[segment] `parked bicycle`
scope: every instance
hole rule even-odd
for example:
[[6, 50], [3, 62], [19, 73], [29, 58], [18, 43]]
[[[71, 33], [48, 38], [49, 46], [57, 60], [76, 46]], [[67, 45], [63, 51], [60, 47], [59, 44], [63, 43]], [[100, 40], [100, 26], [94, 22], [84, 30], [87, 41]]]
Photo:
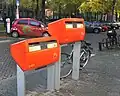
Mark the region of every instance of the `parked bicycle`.
[[[71, 50], [70, 54], [65, 52], [63, 53], [61, 53], [62, 58], [61, 59], [61, 78], [64, 78], [68, 76], [72, 73], [72, 68], [73, 58], [73, 54], [74, 50], [72, 48], [72, 52]], [[93, 47], [92, 49], [91, 44], [85, 41], [82, 41], [80, 55], [79, 59], [80, 57], [80, 68], [81, 70], [87, 65], [89, 60], [92, 53]], [[73, 48], [73, 43], [72, 46]], [[65, 73], [64, 71], [65, 69]]]
[[118, 36], [117, 37], [117, 33], [115, 29], [114, 28], [107, 31], [107, 38], [105, 38], [101, 41], [103, 42], [99, 42], [99, 50], [102, 51], [104, 49], [102, 48], [112, 49], [116, 47], [120, 47], [120, 42], [119, 44], [120, 39], [120, 35]]

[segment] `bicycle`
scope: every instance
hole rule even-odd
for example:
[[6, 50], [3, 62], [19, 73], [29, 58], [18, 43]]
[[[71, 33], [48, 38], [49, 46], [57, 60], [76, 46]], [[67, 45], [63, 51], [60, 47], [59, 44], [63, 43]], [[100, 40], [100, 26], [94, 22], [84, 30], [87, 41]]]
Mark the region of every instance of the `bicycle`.
[[[61, 59], [61, 74], [61, 78], [64, 78], [68, 76], [72, 73], [72, 68], [73, 58], [73, 54], [74, 50], [72, 48], [72, 52], [71, 50], [70, 54], [66, 53], [61, 53], [62, 58]], [[87, 41], [82, 41], [82, 45], [81, 43], [82, 47], [81, 45], [80, 59], [80, 70], [82, 70], [87, 64], [89, 60], [92, 53], [93, 47], [92, 49], [91, 44], [86, 42]], [[67, 72], [63, 72], [62, 70], [65, 70]], [[73, 43], [72, 46], [73, 48]]]
[[101, 52], [103, 48], [112, 49], [116, 47], [117, 45], [119, 48], [119, 41], [118, 43], [119, 39], [119, 35], [118, 37], [117, 34], [115, 30], [109, 30], [107, 33], [107, 38], [103, 39], [102, 42], [99, 42], [99, 49]]

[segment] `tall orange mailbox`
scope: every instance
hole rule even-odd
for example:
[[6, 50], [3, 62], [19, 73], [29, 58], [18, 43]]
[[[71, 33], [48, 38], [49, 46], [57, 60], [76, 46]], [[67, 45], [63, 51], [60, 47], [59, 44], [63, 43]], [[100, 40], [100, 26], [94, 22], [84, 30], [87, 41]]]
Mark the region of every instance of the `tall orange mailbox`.
[[60, 54], [59, 50], [60, 52], [60, 47], [58, 42], [55, 38], [51, 37], [45, 37], [41, 38], [36, 38], [24, 40], [13, 44], [12, 43], [10, 47], [11, 51], [11, 54], [14, 59], [19, 66], [23, 71], [26, 71], [42, 67], [58, 61], [59, 59]]
[[78, 18], [64, 18], [59, 20], [58, 20], [48, 24], [48, 31], [50, 34], [58, 39], [60, 44], [62, 44], [74, 42], [82, 40], [84, 40], [85, 34], [85, 32], [84, 19]]

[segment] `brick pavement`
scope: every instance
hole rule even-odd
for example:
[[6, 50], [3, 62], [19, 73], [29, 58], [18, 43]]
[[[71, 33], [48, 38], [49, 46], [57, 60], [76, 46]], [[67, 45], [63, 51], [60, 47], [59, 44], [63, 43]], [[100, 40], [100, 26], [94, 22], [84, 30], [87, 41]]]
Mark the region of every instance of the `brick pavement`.
[[16, 68], [15, 64], [16, 64], [12, 58], [10, 54], [9, 45], [11, 43], [7, 43], [5, 44], [1, 44], [2, 46], [0, 48], [0, 81], [4, 79], [8, 79], [7, 78], [17, 75], [15, 73]]
[[91, 59], [89, 63], [84, 70], [80, 71], [80, 79], [76, 81], [77, 80], [71, 80], [71, 76], [68, 77], [70, 78], [63, 79], [61, 82], [61, 87], [59, 91], [47, 92], [38, 92], [34, 91], [34, 92], [29, 94], [28, 96], [120, 96], [120, 63], [120, 49], [118, 50], [111, 50], [103, 52], [97, 52], [95, 57], [91, 58]]
[[[9, 38], [5, 39], [6, 38], [0, 38], [0, 96], [17, 96], [16, 93], [17, 95], [16, 90], [17, 86], [16, 85], [16, 63], [11, 56], [10, 53], [9, 45], [14, 42], [18, 41], [18, 39]], [[26, 82], [26, 90], [33, 90], [44, 91], [46, 84], [46, 76], [45, 78], [46, 74], [45, 76], [46, 72], [46, 69], [42, 70], [33, 71], [25, 72]], [[36, 78], [38, 79], [33, 79]], [[7, 39], [7, 43], [6, 41]]]
[[[65, 79], [63, 84], [62, 83], [62, 89], [61, 87], [60, 92], [56, 92], [50, 93], [44, 96], [67, 96], [66, 94], [68, 94], [68, 96], [71, 96], [67, 93], [71, 93], [74, 96], [80, 96], [81, 93], [81, 96], [120, 96], [119, 93], [120, 86], [119, 77], [120, 79], [119, 75], [120, 71], [119, 70], [119, 51], [110, 53], [109, 52], [103, 52], [99, 53], [97, 49], [98, 44], [97, 43], [97, 42], [102, 39], [100, 37], [105, 36], [101, 34], [94, 34], [96, 35], [90, 34], [89, 34], [87, 38], [89, 41], [90, 39], [94, 47], [96, 53], [96, 57], [93, 58], [87, 67], [87, 71], [85, 71], [81, 72], [80, 79], [77, 83], [80, 84], [80, 90], [79, 87], [77, 91], [76, 86], [78, 85], [74, 85], [75, 82], [68, 79]], [[2, 47], [0, 42], [0, 48], [2, 48], [3, 50], [0, 49], [0, 54], [4, 54], [2, 58], [1, 57], [1, 61], [5, 61], [4, 66], [0, 65], [2, 69], [0, 73], [1, 73], [2, 76], [0, 76], [0, 96], [17, 96], [16, 93], [16, 68], [15, 63], [10, 56], [9, 51], [9, 47], [10, 42], [8, 43], [2, 43]], [[29, 93], [33, 92], [33, 94], [35, 94], [45, 91], [46, 85], [46, 69], [43, 70], [34, 72], [26, 75], [26, 87], [27, 93]], [[74, 92], [77, 92], [77, 95], [74, 94]], [[13, 43], [15, 40], [16, 39], [13, 39]], [[116, 62], [114, 67], [114, 63], [113, 62]], [[109, 62], [109, 59], [113, 61], [111, 62], [110, 60]], [[95, 91], [92, 93], [93, 89]], [[94, 95], [98, 93], [99, 93], [98, 95]], [[99, 92], [103, 93], [104, 94], [99, 94], [101, 93]], [[106, 95], [106, 94], [110, 94], [111, 95]], [[8, 73], [7, 74], [7, 75], [4, 74]], [[64, 85], [66, 85], [67, 86], [63, 86]], [[72, 85], [73, 87], [73, 88], [71, 87]], [[114, 58], [112, 57], [115, 56]], [[3, 71], [6, 70], [5, 72]], [[11, 74], [12, 76], [9, 75]], [[110, 78], [113, 77], [112, 79]], [[68, 91], [63, 91], [66, 90]], [[70, 92], [72, 91], [73, 93]], [[106, 92], [109, 91], [108, 93]], [[117, 67], [118, 69], [116, 69]], [[111, 73], [111, 77], [110, 75]], [[67, 85], [65, 84], [69, 84]], [[82, 87], [82, 91], [81, 89]], [[35, 95], [31, 95], [33, 96]], [[41, 95], [43, 96], [45, 95]], [[6, 56], [7, 55], [9, 56]], [[9, 61], [11, 62], [8, 62]], [[106, 88], [108, 89], [105, 89]], [[103, 90], [104, 89], [106, 90]], [[61, 94], [63, 95], [60, 95]]]

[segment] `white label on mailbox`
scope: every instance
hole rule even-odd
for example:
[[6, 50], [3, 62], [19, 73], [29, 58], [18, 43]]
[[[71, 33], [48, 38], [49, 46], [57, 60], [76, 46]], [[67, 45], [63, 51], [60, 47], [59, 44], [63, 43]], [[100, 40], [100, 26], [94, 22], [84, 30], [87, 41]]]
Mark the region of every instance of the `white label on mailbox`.
[[52, 48], [57, 47], [57, 43], [49, 43], [48, 45], [47, 43], [47, 48]]
[[77, 28], [83, 28], [83, 24], [78, 23], [77, 26]]
[[41, 46], [39, 45], [35, 46], [30, 46], [29, 48], [29, 52], [41, 50]]
[[66, 28], [73, 28], [73, 24], [66, 24]]

